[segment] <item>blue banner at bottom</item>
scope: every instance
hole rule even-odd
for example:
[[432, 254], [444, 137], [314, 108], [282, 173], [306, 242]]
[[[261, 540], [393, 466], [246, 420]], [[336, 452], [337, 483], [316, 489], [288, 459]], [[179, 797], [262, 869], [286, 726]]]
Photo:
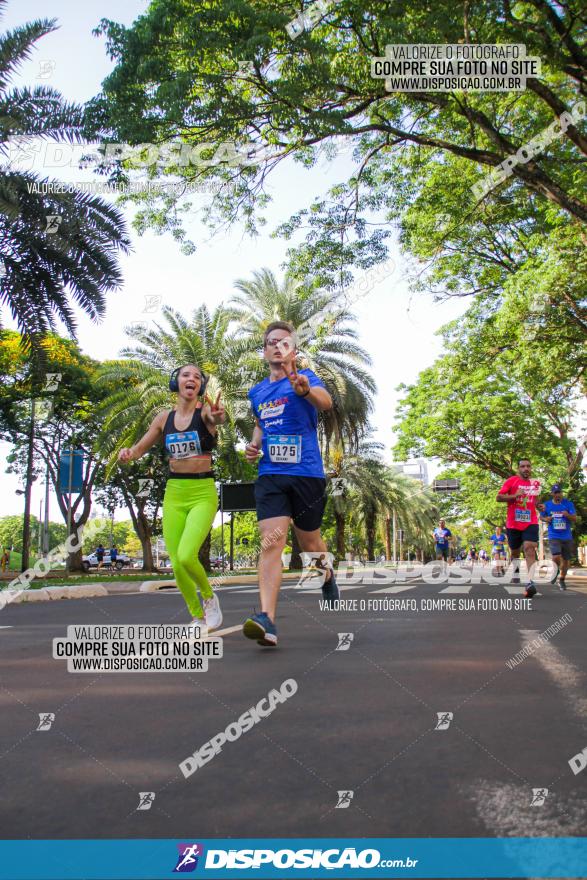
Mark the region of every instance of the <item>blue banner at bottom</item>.
[[555, 878], [587, 878], [587, 838], [481, 838], [265, 839], [103, 840], [20, 840], [0, 841], [0, 880], [161, 880], [182, 875], [211, 878], [285, 878], [347, 878]]

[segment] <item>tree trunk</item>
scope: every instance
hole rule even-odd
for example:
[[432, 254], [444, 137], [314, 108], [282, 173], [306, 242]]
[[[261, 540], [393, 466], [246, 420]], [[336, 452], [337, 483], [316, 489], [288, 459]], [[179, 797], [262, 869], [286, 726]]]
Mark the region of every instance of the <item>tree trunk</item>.
[[388, 512], [385, 517], [384, 531], [385, 535], [385, 549], [386, 561], [390, 561], [392, 552], [391, 547], [391, 517]]
[[152, 532], [151, 525], [147, 516], [142, 508], [138, 508], [136, 512], [136, 518], [134, 522], [135, 531], [141, 543], [143, 556], [143, 562], [142, 571], [147, 572], [155, 572], [156, 568], [153, 557], [152, 544]]
[[367, 561], [374, 561], [374, 548], [376, 533], [376, 519], [374, 514], [370, 514], [366, 519], [366, 528], [367, 550]]
[[68, 573], [79, 572], [83, 572], [83, 567], [82, 563], [83, 557], [83, 534], [80, 535], [83, 526], [87, 520], [87, 516], [83, 521], [77, 522], [72, 521], [71, 526], [71, 532], [68, 536], [74, 547], [79, 543], [79, 548], [73, 550], [67, 554], [66, 569]]
[[140, 537], [143, 556], [143, 562], [142, 571], [152, 573], [157, 570], [153, 556], [153, 551], [150, 537]]
[[130, 514], [134, 530], [141, 543], [143, 558], [142, 572], [154, 573], [157, 569], [154, 562], [151, 540], [152, 542], [153, 529], [152, 525], [144, 510], [146, 501], [142, 501], [141, 504], [137, 504], [136, 511], [134, 504], [134, 497], [126, 487], [122, 485], [121, 489], [127, 508]]
[[21, 571], [24, 572], [29, 568], [31, 535], [30, 526], [31, 496], [33, 477], [33, 464], [35, 433], [35, 402], [33, 398], [31, 402], [31, 415], [28, 444], [27, 459], [27, 465], [25, 487], [25, 504], [23, 522], [22, 547], [22, 560]]
[[211, 570], [210, 556], [211, 544], [211, 530], [210, 530], [199, 551], [199, 559], [205, 570], [208, 572]]
[[346, 554], [345, 539], [345, 518], [344, 514], [336, 512], [334, 513], [336, 526], [336, 551], [338, 559], [344, 559]]
[[298, 571], [303, 569], [301, 554], [301, 549], [293, 526], [290, 528], [292, 552], [288, 571]]

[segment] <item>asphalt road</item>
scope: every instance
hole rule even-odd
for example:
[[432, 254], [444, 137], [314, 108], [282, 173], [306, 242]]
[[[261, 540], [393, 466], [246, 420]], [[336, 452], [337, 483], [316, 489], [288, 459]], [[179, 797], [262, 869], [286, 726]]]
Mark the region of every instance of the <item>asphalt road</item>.
[[[343, 590], [345, 600], [415, 599], [417, 609], [321, 611], [316, 591], [284, 588], [280, 604], [278, 649], [263, 649], [234, 631], [224, 635], [224, 656], [202, 673], [68, 674], [65, 662], [52, 659], [52, 640], [73, 624], [152, 624], [185, 622], [184, 606], [177, 591], [9, 606], [0, 613], [0, 767], [2, 778], [0, 817], [3, 838], [383, 837], [572, 836], [585, 834], [587, 770], [575, 775], [567, 762], [587, 745], [586, 638], [587, 590], [571, 588], [563, 595], [549, 587], [527, 609], [481, 610], [477, 599], [519, 600], [502, 586], [474, 585], [446, 594], [446, 586], [411, 582], [388, 588], [360, 584]], [[186, 779], [177, 765], [288, 678], [297, 681], [298, 692]], [[251, 586], [220, 589], [225, 631], [237, 626], [256, 604]], [[512, 669], [505, 662], [565, 614], [572, 616], [563, 629]], [[425, 599], [473, 600], [474, 610], [428, 610]], [[40, 712], [56, 715], [50, 730], [37, 730]], [[151, 808], [138, 810], [139, 792], [154, 792]], [[437, 729], [438, 713], [453, 713], [448, 729]], [[347, 650], [337, 650], [340, 632], [354, 635]], [[532, 804], [533, 789], [548, 789], [543, 805]], [[336, 808], [340, 792], [353, 792], [349, 806]]]

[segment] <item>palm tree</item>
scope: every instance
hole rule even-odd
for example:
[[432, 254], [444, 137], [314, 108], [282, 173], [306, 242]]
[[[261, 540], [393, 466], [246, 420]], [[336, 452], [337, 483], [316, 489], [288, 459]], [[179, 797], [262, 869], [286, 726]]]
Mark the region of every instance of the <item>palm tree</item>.
[[163, 307], [163, 318], [166, 325], [155, 323], [152, 329], [131, 326], [126, 332], [134, 344], [125, 347], [121, 352], [122, 359], [105, 364], [100, 371], [98, 381], [115, 384], [119, 390], [109, 396], [104, 405], [105, 421], [100, 443], [108, 452], [110, 469], [115, 463], [120, 449], [133, 444], [146, 430], [157, 413], [170, 407], [175, 398], [168, 390], [169, 376], [173, 369], [185, 363], [194, 363], [210, 376], [208, 393], [213, 396], [221, 389], [229, 423], [236, 436], [245, 437], [250, 433], [251, 420], [250, 411], [244, 404], [248, 382], [237, 369], [240, 347], [229, 330], [230, 316], [221, 305], [211, 314], [205, 305], [196, 309], [189, 320], [170, 307]]
[[238, 337], [248, 344], [248, 364], [258, 363], [264, 330], [274, 320], [290, 321], [298, 333], [300, 360], [303, 366], [312, 369], [324, 382], [333, 399], [334, 407], [330, 412], [321, 414], [319, 429], [325, 454], [332, 439], [346, 447], [356, 448], [365, 431], [369, 415], [373, 408], [373, 395], [376, 389], [375, 383], [367, 369], [371, 363], [370, 357], [357, 343], [358, 334], [352, 325], [353, 317], [349, 311], [338, 305], [334, 294], [321, 291], [311, 284], [302, 282], [287, 273], [281, 286], [269, 268], [253, 273], [252, 280], [239, 280], [234, 284], [241, 293], [232, 299], [231, 315], [238, 323]]
[[[437, 500], [430, 489], [423, 486], [421, 482], [403, 474], [393, 471], [394, 478], [404, 493], [401, 503], [393, 501], [388, 512], [395, 511], [398, 526], [404, 530], [405, 534], [404, 546], [411, 544], [415, 545], [420, 551], [422, 556], [431, 544], [431, 532], [436, 524], [438, 515]], [[389, 516], [382, 525], [384, 529], [389, 530]]]
[[351, 513], [357, 526], [363, 530], [368, 558], [373, 559], [378, 525], [383, 524], [393, 510], [400, 512], [402, 526], [427, 543], [426, 537], [433, 526], [436, 512], [433, 499], [429, 495], [418, 490], [419, 483], [387, 466], [381, 458], [382, 444], [365, 439], [354, 454], [346, 454], [340, 446], [333, 448], [327, 463], [331, 481], [332, 506], [336, 527], [336, 553], [339, 558], [344, 558], [346, 551], [346, 526]]
[[[157, 413], [172, 406], [175, 398], [168, 389], [169, 376], [173, 369], [186, 363], [194, 363], [210, 376], [208, 391], [213, 396], [221, 389], [228, 422], [219, 431], [218, 454], [225, 469], [238, 478], [244, 467], [242, 459], [235, 450], [237, 440], [249, 436], [252, 425], [250, 409], [245, 403], [249, 379], [237, 368], [242, 348], [229, 330], [230, 316], [221, 305], [211, 314], [205, 305], [195, 310], [190, 320], [168, 307], [163, 308], [163, 318], [166, 326], [156, 323], [153, 329], [131, 327], [126, 331], [134, 343], [121, 350], [122, 359], [104, 364], [99, 373], [98, 383], [107, 383], [119, 389], [109, 395], [102, 406], [103, 428], [97, 440], [97, 446], [107, 462], [107, 476], [117, 465], [118, 452], [124, 447], [133, 445], [145, 432]], [[203, 564], [209, 567], [209, 543], [200, 551]]]
[[[105, 312], [105, 292], [121, 286], [122, 278], [117, 261], [118, 253], [130, 249], [122, 214], [99, 198], [78, 192], [42, 192], [42, 185], [52, 183], [31, 173], [12, 169], [12, 150], [20, 138], [38, 139], [82, 143], [85, 120], [83, 107], [63, 101], [61, 94], [48, 86], [38, 86], [32, 89], [11, 87], [11, 77], [22, 62], [29, 58], [38, 40], [56, 29], [56, 20], [42, 19], [26, 24], [0, 36], [0, 304], [8, 307], [26, 342], [39, 355], [39, 337], [56, 328], [56, 319], [60, 319], [74, 337], [76, 324], [70, 299], [94, 320], [99, 320]], [[8, 1], [0, 0], [0, 16]]]
[[331, 481], [332, 508], [336, 526], [336, 551], [340, 559], [346, 554], [346, 531], [347, 521], [352, 511], [355, 524], [364, 531], [368, 558], [373, 559], [378, 517], [394, 503], [403, 503], [406, 493], [404, 485], [396, 478], [397, 474], [386, 466], [381, 457], [383, 445], [366, 437], [353, 454], [346, 453], [342, 445], [335, 445], [331, 447], [326, 464]]

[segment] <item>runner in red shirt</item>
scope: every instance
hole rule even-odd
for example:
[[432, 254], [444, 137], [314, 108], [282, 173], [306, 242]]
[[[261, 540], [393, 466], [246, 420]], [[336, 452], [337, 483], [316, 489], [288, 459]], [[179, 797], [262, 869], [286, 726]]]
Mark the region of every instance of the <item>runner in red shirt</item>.
[[498, 494], [496, 500], [507, 504], [506, 531], [514, 569], [513, 583], [519, 583], [519, 564], [520, 552], [523, 548], [529, 576], [529, 580], [525, 587], [525, 597], [531, 597], [536, 594], [536, 588], [531, 578], [532, 568], [536, 562], [536, 555], [539, 533], [537, 506], [537, 499], [540, 492], [540, 481], [531, 479], [531, 462], [523, 457], [518, 464], [518, 474], [505, 481]]

